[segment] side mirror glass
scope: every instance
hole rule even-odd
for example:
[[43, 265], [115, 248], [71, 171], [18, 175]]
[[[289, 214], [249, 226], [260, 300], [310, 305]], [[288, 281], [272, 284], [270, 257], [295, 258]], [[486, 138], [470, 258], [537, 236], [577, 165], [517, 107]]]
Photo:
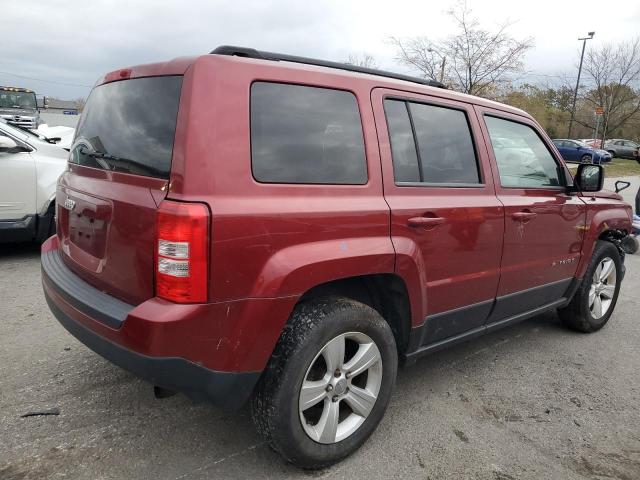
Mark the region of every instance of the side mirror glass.
[[596, 192], [602, 190], [604, 181], [604, 169], [601, 165], [593, 164], [579, 164], [575, 179], [575, 185], [578, 190], [584, 192]]
[[12, 139], [8, 137], [0, 135], [0, 153], [6, 153], [10, 152], [17, 147], [17, 146], [16, 142]]

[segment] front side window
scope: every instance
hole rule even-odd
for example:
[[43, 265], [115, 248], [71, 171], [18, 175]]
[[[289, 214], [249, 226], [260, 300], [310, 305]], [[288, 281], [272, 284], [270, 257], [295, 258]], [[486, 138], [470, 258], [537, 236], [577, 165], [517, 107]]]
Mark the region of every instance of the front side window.
[[253, 176], [257, 181], [267, 183], [318, 184], [365, 184], [368, 180], [362, 127], [358, 105], [354, 94], [345, 91], [288, 84], [257, 82], [251, 86], [251, 156]]
[[[533, 188], [556, 187], [561, 185], [558, 165], [548, 149], [534, 129], [527, 125], [504, 119], [491, 116], [485, 116], [485, 122], [489, 131], [492, 146], [498, 167], [502, 186], [516, 188]], [[511, 140], [511, 144], [505, 144], [504, 139]]]
[[428, 184], [458, 185], [479, 184], [480, 178], [477, 161], [470, 128], [465, 111], [432, 105], [398, 100], [385, 100], [385, 109], [391, 142], [395, 181], [399, 183], [406, 182], [418, 182]]

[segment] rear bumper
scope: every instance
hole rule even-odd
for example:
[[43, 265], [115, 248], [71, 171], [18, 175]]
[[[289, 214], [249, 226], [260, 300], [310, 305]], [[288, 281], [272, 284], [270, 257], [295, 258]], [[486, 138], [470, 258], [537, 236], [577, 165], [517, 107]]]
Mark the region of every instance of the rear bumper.
[[45, 289], [45, 297], [52, 312], [60, 323], [75, 337], [89, 348], [114, 364], [157, 386], [183, 393], [195, 400], [205, 400], [224, 408], [233, 409], [241, 407], [249, 397], [260, 375], [260, 372], [221, 372], [210, 370], [182, 358], [150, 357], [125, 348], [102, 337], [76, 321], [59, 307]]
[[44, 293], [50, 309], [61, 324], [75, 337], [94, 351], [113, 363], [158, 386], [184, 393], [193, 399], [204, 399], [225, 408], [239, 408], [248, 399], [268, 360], [296, 299], [252, 299], [214, 304], [180, 305], [153, 298], [137, 306], [129, 305], [98, 290], [75, 275], [63, 262], [56, 237], [51, 237], [42, 247], [42, 277]]

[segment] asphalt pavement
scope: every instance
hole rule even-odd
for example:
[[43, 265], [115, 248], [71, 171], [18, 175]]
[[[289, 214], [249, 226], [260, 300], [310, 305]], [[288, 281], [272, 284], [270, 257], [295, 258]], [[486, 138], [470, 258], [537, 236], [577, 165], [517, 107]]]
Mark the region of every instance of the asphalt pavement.
[[[38, 248], [28, 245], [0, 247], [0, 480], [33, 479], [152, 479], [301, 478], [368, 479], [388, 478], [551, 479], [615, 478], [629, 480], [640, 478], [640, 255], [627, 256], [627, 273], [616, 310], [607, 326], [595, 334], [580, 334], [563, 329], [555, 313], [549, 313], [423, 359], [401, 372], [387, 414], [370, 440], [354, 456], [324, 471], [306, 472], [286, 464], [262, 442], [253, 429], [247, 408], [231, 414], [206, 404], [196, 404], [181, 395], [156, 401], [150, 386], [99, 357], [70, 336], [51, 315], [41, 292]], [[630, 202], [639, 186], [636, 179], [634, 189], [624, 192]], [[50, 414], [23, 417], [37, 412]]]

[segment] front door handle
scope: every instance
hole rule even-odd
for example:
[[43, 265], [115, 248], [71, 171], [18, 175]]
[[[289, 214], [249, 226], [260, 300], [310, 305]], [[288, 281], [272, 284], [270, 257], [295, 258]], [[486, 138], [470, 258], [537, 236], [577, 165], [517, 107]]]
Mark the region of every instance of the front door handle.
[[428, 217], [422, 216], [424, 217], [415, 217], [409, 218], [407, 222], [410, 227], [433, 228], [444, 223], [445, 223], [445, 219], [440, 217]]
[[512, 218], [517, 221], [521, 222], [526, 223], [534, 219], [537, 215], [536, 213], [529, 211], [522, 211], [520, 212], [516, 212], [512, 214]]

